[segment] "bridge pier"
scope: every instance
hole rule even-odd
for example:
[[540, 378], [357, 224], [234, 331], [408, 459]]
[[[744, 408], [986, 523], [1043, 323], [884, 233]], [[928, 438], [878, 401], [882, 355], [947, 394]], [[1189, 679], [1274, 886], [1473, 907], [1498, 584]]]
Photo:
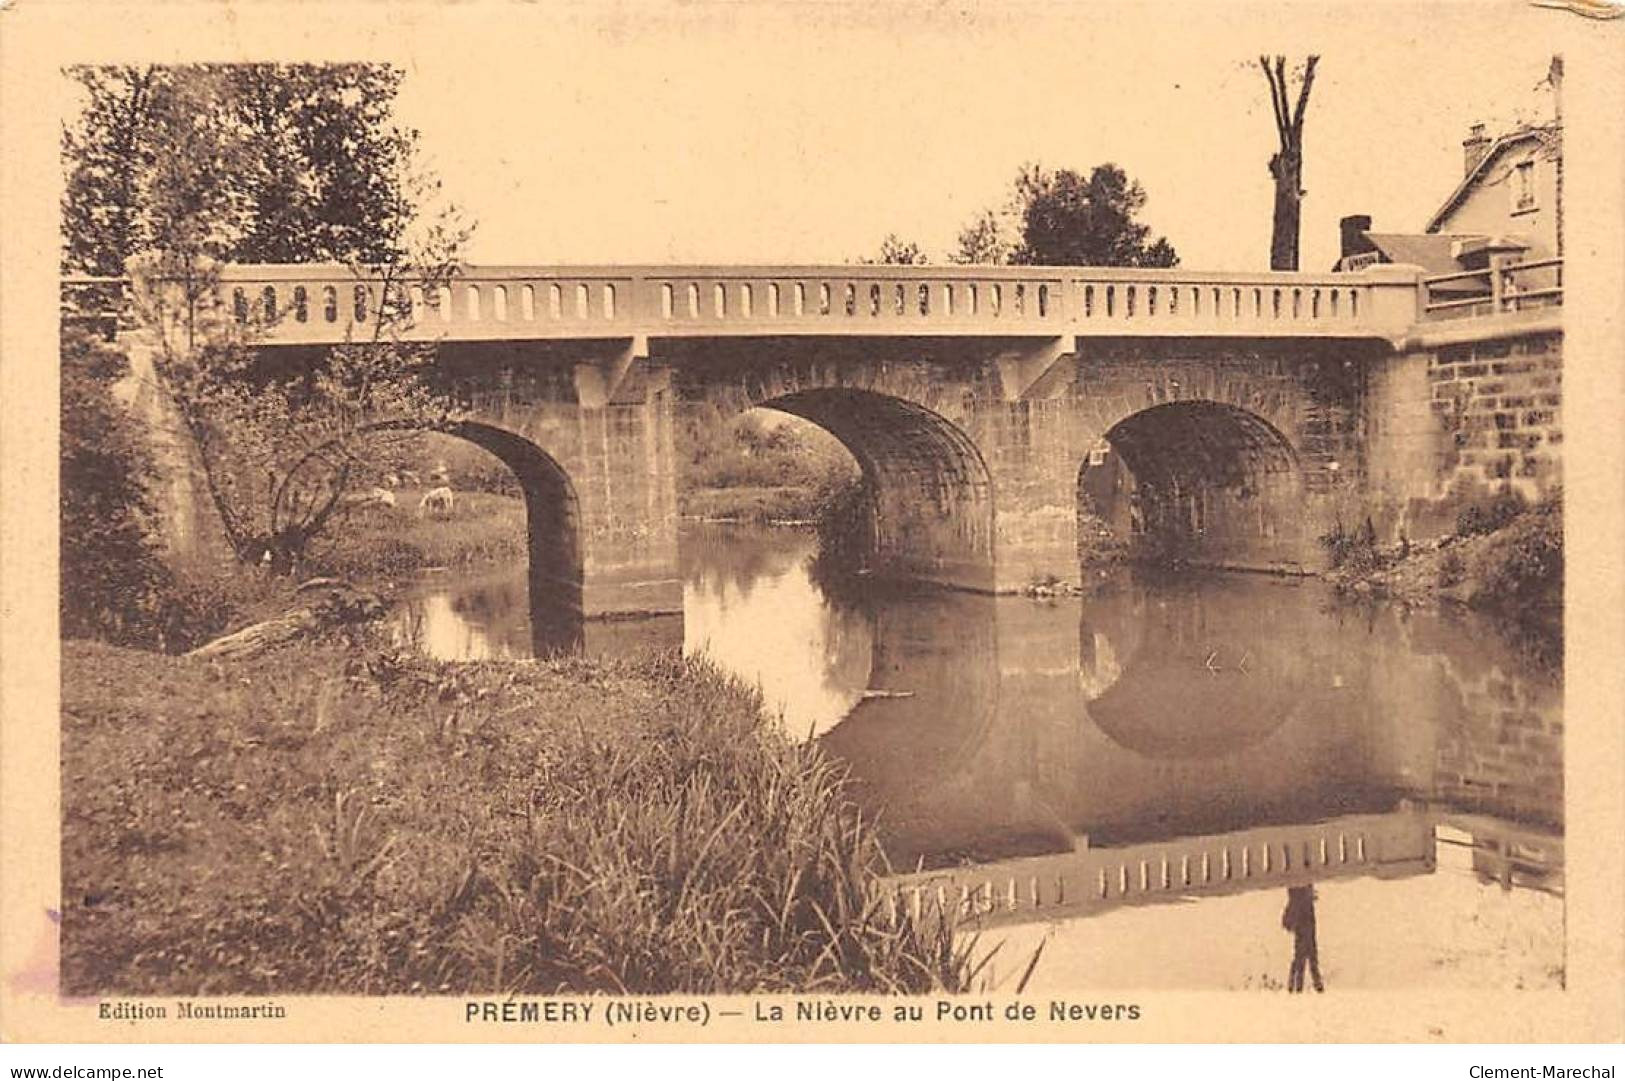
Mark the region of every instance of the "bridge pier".
[[444, 348], [442, 366], [457, 387], [467, 415], [458, 431], [496, 453], [515, 471], [526, 493], [534, 607], [544, 591], [588, 617], [681, 612], [682, 590], [677, 557], [677, 519], [673, 408], [669, 373], [630, 356], [623, 343], [577, 343], [567, 350], [545, 343], [497, 343]]

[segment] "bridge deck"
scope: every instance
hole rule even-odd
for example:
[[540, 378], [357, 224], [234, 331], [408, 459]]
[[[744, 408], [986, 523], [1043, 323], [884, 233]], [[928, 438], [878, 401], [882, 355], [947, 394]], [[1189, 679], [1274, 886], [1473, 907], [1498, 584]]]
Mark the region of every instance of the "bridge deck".
[[259, 327], [265, 344], [327, 344], [378, 335], [378, 313], [387, 295], [392, 311], [407, 312], [389, 331], [408, 340], [547, 340], [738, 336], [965, 336], [1051, 338], [1078, 336], [1396, 339], [1419, 320], [1422, 292], [1417, 268], [1388, 265], [1350, 274], [1242, 273], [1071, 267], [909, 267], [857, 265], [830, 267], [466, 267], [447, 286], [385, 280], [376, 271], [329, 265], [229, 265], [220, 270], [218, 299], [238, 321]]

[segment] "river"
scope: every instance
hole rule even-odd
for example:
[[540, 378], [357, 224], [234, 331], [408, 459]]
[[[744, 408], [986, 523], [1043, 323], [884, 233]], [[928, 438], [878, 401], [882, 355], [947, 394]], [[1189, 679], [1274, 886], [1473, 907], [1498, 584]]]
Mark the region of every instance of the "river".
[[[1561, 681], [1476, 615], [1341, 604], [1318, 580], [1218, 573], [1158, 579], [1124, 574], [1089, 597], [1049, 599], [822, 585], [813, 570], [814, 536], [793, 530], [696, 524], [683, 533], [684, 615], [586, 624], [584, 650], [600, 655], [679, 643], [756, 685], [793, 737], [814, 739], [850, 765], [855, 798], [881, 824], [889, 857], [900, 870], [1038, 866], [1032, 858], [1131, 855], [1143, 876], [1167, 875], [1168, 858], [1216, 836], [1254, 852], [1327, 828], [1399, 838], [1354, 873], [1314, 872], [1319, 962], [1329, 987], [1557, 987], [1563, 979]], [[1100, 901], [1063, 919], [1007, 921], [1009, 942], [988, 971], [1008, 980], [1042, 940], [1045, 945], [1031, 987], [1276, 988], [1284, 984], [1300, 937], [1281, 929], [1285, 888], [1246, 888], [1261, 864], [1254, 859], [1232, 880]], [[443, 659], [527, 657], [533, 647], [523, 567], [467, 580], [422, 582], [395, 611], [400, 640]]]

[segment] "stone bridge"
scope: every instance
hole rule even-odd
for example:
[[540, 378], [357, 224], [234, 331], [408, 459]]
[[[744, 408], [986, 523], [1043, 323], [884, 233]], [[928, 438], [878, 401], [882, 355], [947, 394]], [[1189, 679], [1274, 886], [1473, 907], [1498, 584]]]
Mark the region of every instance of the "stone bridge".
[[[1431, 348], [1419, 328], [1428, 314], [1428, 290], [1416, 268], [1385, 266], [1350, 274], [1252, 273], [1033, 267], [464, 267], [447, 287], [388, 281], [374, 271], [311, 266], [226, 266], [203, 301], [226, 318], [251, 325], [262, 349], [309, 351], [378, 335], [380, 310], [395, 312], [391, 334], [433, 343], [462, 403], [461, 435], [497, 455], [518, 475], [528, 503], [534, 581], [588, 614], [678, 609], [674, 414], [687, 403], [708, 402], [730, 412], [763, 405], [803, 417], [835, 434], [856, 458], [874, 493], [868, 561], [871, 572], [979, 591], [1012, 592], [1043, 579], [1076, 580], [1082, 553], [1108, 535], [1200, 563], [1278, 570], [1312, 569], [1323, 559], [1318, 537], [1340, 523], [1358, 526], [1380, 494], [1379, 528], [1390, 534], [1414, 518], [1407, 498], [1439, 496], [1438, 453], [1444, 453], [1425, 375], [1374, 384], [1373, 372]], [[1374, 432], [1384, 436], [1385, 459], [1367, 453]], [[1519, 334], [1539, 327], [1519, 315]]]

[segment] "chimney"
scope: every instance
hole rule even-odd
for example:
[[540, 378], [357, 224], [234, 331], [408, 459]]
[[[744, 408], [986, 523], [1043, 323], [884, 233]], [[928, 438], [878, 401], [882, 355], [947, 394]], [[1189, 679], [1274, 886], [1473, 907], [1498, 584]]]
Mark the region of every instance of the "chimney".
[[1374, 246], [1364, 234], [1372, 228], [1371, 215], [1348, 215], [1340, 219], [1340, 257], [1345, 258], [1374, 250]]
[[1491, 143], [1485, 132], [1485, 126], [1482, 122], [1471, 125], [1469, 137], [1463, 142], [1464, 158], [1464, 175], [1470, 175], [1487, 153]]

